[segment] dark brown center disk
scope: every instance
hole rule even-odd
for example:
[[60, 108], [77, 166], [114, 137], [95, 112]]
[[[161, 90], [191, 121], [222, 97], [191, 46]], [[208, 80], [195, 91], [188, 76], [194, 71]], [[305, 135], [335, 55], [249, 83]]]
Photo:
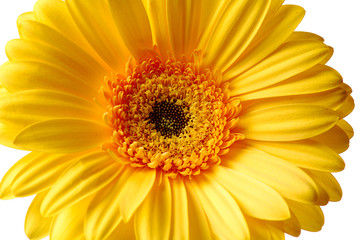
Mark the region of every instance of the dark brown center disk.
[[181, 105], [177, 105], [173, 99], [172, 101], [168, 101], [156, 102], [152, 108], [153, 110], [149, 115], [150, 124], [151, 123], [155, 124], [155, 128], [163, 137], [170, 138], [174, 135], [179, 137], [180, 134], [187, 125], [189, 120], [186, 116], [184, 110], [185, 106]]

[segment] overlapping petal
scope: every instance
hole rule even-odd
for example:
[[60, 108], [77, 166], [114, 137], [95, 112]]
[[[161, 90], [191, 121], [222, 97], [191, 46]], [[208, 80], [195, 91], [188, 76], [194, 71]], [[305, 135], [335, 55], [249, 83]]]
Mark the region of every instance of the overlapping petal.
[[48, 191], [46, 189], [45, 191], [39, 192], [33, 200], [30, 206], [29, 207], [25, 220], [25, 231], [26, 235], [28, 238], [33, 240], [38, 239], [42, 239], [48, 235], [49, 235], [50, 229], [53, 219], [53, 217], [43, 217], [40, 212], [40, 206], [42, 202]]
[[[317, 188], [311, 177], [310, 177], [303, 171], [294, 165], [283, 160], [258, 150], [248, 148], [241, 150], [237, 149], [237, 143], [233, 144], [229, 153], [223, 157], [226, 166], [246, 175], [253, 177], [273, 188], [276, 190], [286, 198], [301, 202], [312, 203], [316, 201], [318, 197]], [[297, 188], [293, 187], [297, 185]]]
[[243, 215], [236, 202], [233, 198], [223, 187], [210, 177], [199, 176], [196, 181], [187, 181], [186, 184], [188, 192], [192, 191], [199, 200], [206, 215], [210, 226], [214, 235], [220, 239], [228, 238], [235, 239], [249, 239], [250, 235], [246, 220]]
[[[155, 238], [153, 239], [165, 240], [169, 239], [171, 224], [172, 202], [171, 186], [168, 178], [166, 177], [159, 176], [157, 180], [162, 182], [154, 185], [152, 190], [144, 201], [144, 202], [136, 212], [134, 222], [135, 220], [135, 232], [138, 239], [143, 240], [150, 239]], [[163, 221], [159, 221], [160, 218]]]
[[46, 120], [32, 124], [25, 128], [16, 135], [14, 142], [15, 145], [22, 147], [28, 150], [45, 152], [62, 153], [68, 153], [91, 149], [96, 147], [109, 138], [111, 131], [107, 126], [94, 121], [77, 119], [54, 119], [52, 120]]
[[289, 141], [305, 139], [316, 136], [329, 130], [336, 124], [339, 119], [335, 111], [333, 111], [327, 108], [315, 105], [297, 104], [290, 104], [286, 105], [282, 105], [263, 109], [260, 109], [248, 112], [241, 117], [236, 125], [241, 129], [240, 131], [244, 134], [247, 139], [273, 141]]
[[58, 180], [52, 187], [44, 199], [41, 206], [41, 212], [43, 216], [56, 215], [66, 208], [87, 197], [101, 189], [111, 182], [120, 172], [120, 164], [115, 162], [104, 152], [96, 152], [85, 156], [70, 167], [68, 169]]

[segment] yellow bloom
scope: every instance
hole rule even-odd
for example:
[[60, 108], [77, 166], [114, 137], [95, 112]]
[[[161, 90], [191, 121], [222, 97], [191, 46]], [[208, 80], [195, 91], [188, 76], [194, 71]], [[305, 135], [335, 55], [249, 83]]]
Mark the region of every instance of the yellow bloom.
[[344, 163], [339, 154], [347, 149], [354, 130], [344, 119], [354, 107], [351, 91], [337, 71], [325, 65], [333, 53], [332, 48], [324, 44], [322, 38], [312, 33], [294, 31], [305, 14], [300, 6], [282, 5], [283, 0], [216, 0], [212, 1], [150, 0], [66, 0], [37, 0], [33, 11], [21, 15], [18, 20], [20, 39], [10, 41], [6, 47], [9, 61], [0, 67], [0, 144], [14, 148], [31, 151], [8, 171], [0, 185], [0, 198], [8, 199], [36, 194], [26, 216], [25, 231], [29, 239], [40, 239], [49, 235], [54, 240], [85, 239], [89, 240], [118, 239], [228, 239], [251, 240], [284, 239], [285, 233], [298, 237], [301, 230], [320, 231], [324, 220], [320, 206], [341, 199], [341, 189], [331, 172], [343, 171]]

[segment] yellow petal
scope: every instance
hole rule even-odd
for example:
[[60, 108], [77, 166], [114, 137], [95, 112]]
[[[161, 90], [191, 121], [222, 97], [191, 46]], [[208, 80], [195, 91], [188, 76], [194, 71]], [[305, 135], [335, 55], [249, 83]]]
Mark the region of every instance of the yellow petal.
[[311, 176], [315, 182], [319, 184], [325, 190], [329, 196], [329, 200], [332, 201], [340, 201], [342, 197], [342, 190], [340, 185], [333, 175], [331, 174], [332, 173], [309, 170], [308, 172], [307, 170], [307, 174]]
[[[113, 68], [115, 72], [121, 72], [124, 68], [125, 64], [129, 57], [129, 53], [122, 40], [120, 35], [117, 32], [117, 28], [111, 17], [111, 11], [106, 0], [102, 0], [90, 2], [85, 0], [67, 0], [66, 4], [73, 19], [82, 33], [90, 44], [108, 65]], [[126, 19], [126, 21], [131, 23], [135, 20], [131, 17], [130, 19]], [[135, 29], [131, 29], [132, 32]]]
[[269, 226], [270, 230], [271, 239], [274, 240], [285, 240], [285, 236], [284, 232], [278, 229], [271, 226]]
[[213, 171], [208, 176], [212, 178], [222, 185], [223, 185], [226, 190], [231, 193], [244, 213], [252, 217], [267, 220], [283, 220], [290, 217], [289, 209], [284, 199], [280, 195], [280, 194], [270, 187], [263, 183], [249, 176], [231, 169], [221, 166], [213, 167]]
[[41, 206], [41, 211], [43, 216], [47, 216], [54, 215], [60, 212], [64, 209], [68, 207], [101, 189], [112, 181], [119, 173], [121, 169], [119, 164], [115, 162], [104, 152], [96, 152], [83, 157], [68, 169], [58, 180], [53, 186], [45, 198]]
[[314, 140], [328, 146], [329, 148], [333, 149], [336, 153], [341, 153], [347, 150], [349, 146], [349, 140], [350, 140], [348, 136], [342, 128], [337, 125], [336, 125], [332, 127], [332, 128], [325, 132], [312, 138]]
[[197, 46], [197, 42], [199, 35], [199, 24], [202, 11], [204, 7], [208, 7], [202, 1], [178, 0], [168, 0], [166, 2], [169, 31], [170, 40], [175, 57], [178, 59], [184, 54], [188, 59]]
[[0, 78], [3, 85], [11, 92], [16, 91], [36, 89], [41, 89], [54, 90], [67, 93], [74, 95], [83, 97], [87, 99], [92, 100], [99, 89], [98, 84], [91, 81], [87, 81], [54, 66], [43, 63], [31, 61], [11, 61], [4, 64], [0, 67]]
[[54, 29], [61, 34], [73, 42], [79, 47], [83, 49], [99, 61], [101, 59], [95, 52], [86, 39], [79, 30], [70, 14], [66, 5], [65, 1], [59, 0], [37, 0], [34, 6], [34, 14], [36, 21], [44, 24]]
[[243, 52], [247, 48], [259, 29], [265, 17], [271, 2], [270, 0], [261, 0], [257, 1], [230, 1], [223, 13], [209, 41], [207, 48], [205, 49], [203, 63], [205, 67], [213, 66], [217, 69], [223, 71], [229, 67]]
[[85, 217], [84, 226], [84, 232], [86, 239], [92, 240], [103, 239], [108, 239], [108, 237], [116, 228], [119, 224], [122, 219], [119, 209], [119, 200], [118, 195], [121, 190], [118, 186], [117, 181], [119, 179], [116, 179], [106, 187], [98, 192], [95, 196], [91, 202], [89, 206]]
[[166, 0], [156, 0], [158, 1], [150, 0], [143, 0], [143, 3], [148, 15], [149, 21], [151, 28], [153, 39], [153, 41], [158, 47], [163, 60], [167, 60], [169, 51], [171, 53], [171, 47], [169, 35], [169, 30], [167, 24], [165, 24], [167, 21], [167, 15]]
[[171, 185], [172, 195], [172, 219], [171, 230], [169, 239], [176, 240], [189, 240], [189, 223], [187, 197], [186, 189], [182, 180], [179, 176], [175, 179], [170, 181]]
[[271, 238], [271, 235], [270, 230], [268, 226], [265, 222], [266, 221], [261, 221], [254, 219], [247, 219], [247, 220], [249, 227], [250, 232], [251, 240], [261, 240], [259, 239], [266, 240], [275, 240]]
[[70, 40], [55, 30], [48, 26], [38, 22], [34, 21], [27, 20], [18, 21], [18, 25], [19, 33], [21, 38], [37, 42], [40, 42], [50, 46], [62, 52], [64, 52], [70, 57], [78, 62], [82, 62], [83, 64], [88, 66], [95, 71], [100, 73], [105, 74], [105, 69], [91, 56], [85, 51], [78, 46]]
[[5, 124], [12, 125], [19, 127], [24, 127], [36, 122], [41, 121], [58, 118], [68, 118], [91, 119], [101, 119], [102, 111], [96, 104], [75, 96], [69, 94], [46, 90], [28, 90], [0, 96], [0, 121]]
[[311, 140], [300, 140], [302, 141], [282, 142], [276, 142], [254, 141], [247, 141], [247, 145], [258, 149], [285, 160], [300, 167], [322, 171], [330, 171], [328, 172], [342, 171], [346, 165], [342, 159], [338, 154], [328, 147], [315, 141]]
[[320, 231], [324, 223], [324, 216], [322, 211], [320, 207], [316, 205], [309, 204], [305, 204], [293, 201], [288, 201], [288, 204], [291, 210], [295, 215], [300, 223], [301, 228], [305, 230], [314, 232], [319, 231]]
[[15, 145], [13, 144], [13, 140], [18, 133], [21, 129], [13, 126], [8, 126], [1, 123], [0, 124], [0, 144], [5, 146], [17, 149], [19, 149], [23, 150], [23, 148]]
[[[256, 101], [243, 101], [244, 108], [242, 110], [244, 114], [247, 112], [283, 105], [290, 104], [306, 104], [317, 105], [325, 107], [334, 110], [338, 109], [345, 101], [348, 96], [347, 92], [340, 87], [336, 88], [328, 91], [318, 93], [301, 95], [296, 95], [277, 97], [269, 98]], [[247, 105], [247, 102], [251, 104]]]
[[350, 140], [354, 135], [354, 131], [352, 127], [348, 122], [343, 119], [342, 119], [337, 122], [337, 126], [339, 126], [347, 135]]
[[228, 0], [227, 1], [221, 0], [211, 0], [206, 2], [206, 6], [203, 11], [199, 12], [200, 16], [199, 25], [199, 39], [198, 48], [196, 48], [202, 51], [207, 48], [206, 47], [211, 37], [223, 13], [229, 2]]
[[125, 223], [124, 221], [121, 221], [116, 228], [107, 239], [108, 240], [117, 240], [121, 239], [130, 240], [136, 240], [136, 238], [134, 228], [134, 219], [132, 218], [131, 220]]
[[263, 25], [246, 51], [241, 56], [226, 72], [223, 77], [225, 81], [232, 79], [236, 77], [259, 62], [271, 53], [277, 48], [288, 38], [298, 25], [304, 17], [305, 11], [304, 9], [298, 6], [289, 6], [285, 5], [280, 8], [277, 12], [275, 16]]
[[48, 154], [40, 153], [37, 154], [23, 165], [14, 178], [12, 182], [11, 192], [17, 197], [23, 197], [32, 195], [42, 191], [47, 188], [53, 185], [59, 177], [67, 168], [71, 164], [82, 154], [68, 154], [64, 155], [54, 154]]
[[285, 0], [272, 0], [269, 7], [268, 11], [263, 23], [263, 26], [268, 23], [268, 21], [272, 19], [282, 6], [282, 5]]
[[77, 58], [71, 58], [75, 56], [73, 56], [69, 53], [60, 51], [48, 45], [39, 42], [22, 39], [16, 39], [8, 42], [6, 46], [6, 52], [9, 60], [24, 61], [33, 61], [38, 62], [45, 63], [56, 66], [64, 71], [68, 72], [80, 78], [95, 81], [101, 81], [104, 76], [104, 72], [100, 72], [96, 69], [92, 69], [83, 59]]
[[163, 175], [160, 185], [154, 185], [152, 189], [147, 197], [139, 208], [135, 214], [135, 226], [136, 238], [140, 240], [156, 239], [159, 240], [168, 240], [169, 238], [171, 225], [172, 199], [171, 189], [168, 177], [164, 176]]
[[185, 185], [187, 193], [188, 201], [189, 226], [189, 239], [212, 239], [212, 235], [207, 217], [204, 211], [200, 201], [194, 189], [191, 185], [187, 184], [187, 180], [184, 180]]
[[288, 219], [284, 221], [279, 221], [271, 222], [267, 223], [269, 224], [278, 229], [279, 229], [285, 233], [286, 233], [292, 236], [297, 237], [301, 234], [301, 229], [300, 224], [295, 215], [291, 212], [291, 217]]
[[350, 96], [348, 96], [344, 103], [337, 109], [336, 110], [340, 117], [341, 118], [343, 118], [347, 116], [352, 112], [355, 107], [354, 99]]
[[327, 55], [328, 51], [328, 47], [319, 41], [293, 41], [291, 42], [287, 42], [282, 45], [269, 56], [252, 68], [231, 81], [230, 88], [232, 95], [239, 95], [272, 85], [282, 81], [305, 71], [320, 63]]
[[126, 0], [107, 0], [111, 12], [119, 32], [125, 44], [129, 50], [132, 55], [138, 60], [142, 58], [144, 48], [145, 49], [152, 49], [153, 47], [152, 35], [151, 31], [148, 17], [143, 4], [142, 4], [141, 0], [134, 0], [130, 1]]
[[190, 186], [187, 188], [192, 188], [198, 197], [204, 211], [207, 216], [207, 218], [214, 235], [219, 239], [250, 239], [249, 229], [248, 228], [247, 223], [243, 215], [236, 202], [230, 194], [220, 185], [211, 178], [207, 176], [206, 177], [199, 176], [195, 179], [187, 182]]
[[339, 119], [336, 113], [329, 109], [320, 106], [300, 104], [288, 104], [290, 105], [285, 105], [267, 108], [248, 112], [241, 117], [238, 122], [238, 126], [247, 139], [271, 141], [284, 141], [306, 139], [322, 133], [333, 127]]
[[294, 31], [286, 41], [292, 41], [309, 40], [318, 40], [316, 41], [324, 42], [324, 39], [320, 36], [316, 34], [312, 33], [299, 31]]
[[25, 166], [35, 158], [36, 158], [41, 154], [39, 153], [31, 152], [21, 159], [10, 168], [4, 176], [0, 184], [0, 198], [3, 199], [11, 199], [15, 197], [11, 191], [12, 183], [17, 174], [21, 171], [24, 166]]
[[88, 206], [94, 195], [88, 197], [67, 208], [62, 211], [56, 216], [54, 218], [51, 228], [50, 235], [50, 239], [63, 240], [85, 240], [83, 226], [85, 215], [87, 211]]
[[[128, 221], [133, 215], [137, 208], [139, 207], [150, 192], [153, 186], [154, 182], [156, 178], [156, 171], [152, 169], [143, 168], [135, 169], [130, 167], [130, 168], [125, 169], [118, 181], [119, 187], [121, 189], [118, 194], [119, 200], [119, 206], [121, 215], [124, 221]], [[133, 189], [137, 189], [136, 193]], [[131, 194], [132, 198], [128, 198]]]
[[338, 72], [331, 68], [327, 66], [323, 65], [316, 65], [316, 66], [307, 71], [297, 75], [278, 84], [253, 92], [244, 94], [240, 96], [241, 100], [249, 100], [272, 97], [287, 96], [307, 94], [317, 93], [329, 90], [337, 87], [341, 85], [342, 81], [342, 77]]
[[98, 146], [111, 136], [111, 130], [106, 126], [92, 121], [76, 119], [55, 119], [53, 120], [48, 120], [35, 123], [22, 130], [16, 137], [14, 141], [15, 145], [23, 147], [29, 150], [47, 152], [64, 153], [77, 152], [90, 149]]
[[33, 200], [28, 210], [25, 220], [25, 232], [27, 237], [32, 240], [39, 240], [44, 238], [49, 235], [51, 224], [53, 220], [52, 216], [48, 218], [43, 217], [40, 213], [40, 206], [43, 199], [46, 195], [48, 191], [46, 190], [36, 195], [36, 196]]
[[17, 25], [19, 28], [20, 23], [23, 21], [32, 20], [30, 21], [35, 21], [35, 17], [34, 12], [26, 12], [20, 15], [19, 16], [17, 20]]
[[318, 197], [317, 188], [311, 178], [304, 172], [293, 164], [258, 150], [249, 148], [241, 149], [236, 142], [231, 147], [230, 152], [224, 156], [222, 160], [226, 166], [239, 172], [255, 178], [273, 188], [285, 197], [294, 200], [311, 203], [316, 201]]

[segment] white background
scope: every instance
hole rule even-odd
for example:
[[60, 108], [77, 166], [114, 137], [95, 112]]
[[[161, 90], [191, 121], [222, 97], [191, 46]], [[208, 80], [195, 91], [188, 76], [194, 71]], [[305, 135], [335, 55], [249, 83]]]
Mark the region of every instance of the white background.
[[[286, 0], [285, 3], [303, 6], [307, 11], [306, 15], [298, 30], [313, 32], [324, 37], [327, 44], [335, 48], [335, 54], [328, 64], [338, 70], [344, 76], [344, 81], [352, 87], [354, 91], [353, 95], [357, 105], [361, 99], [361, 46], [361, 16], [360, 12], [361, 6], [360, 0]], [[361, 140], [359, 135], [361, 124], [361, 113], [357, 106], [355, 110], [347, 119], [354, 128], [356, 134], [351, 143], [350, 149], [342, 155], [346, 162], [346, 169], [342, 172], [335, 175], [341, 184], [344, 194], [342, 201], [337, 203], [331, 203], [323, 208], [326, 218], [326, 222], [322, 231], [317, 233], [302, 232], [300, 240], [361, 240], [361, 235], [360, 231], [361, 225], [361, 161], [360, 157]], [[32, 197], [5, 201], [0, 200], [0, 240], [27, 240], [23, 228], [24, 218]], [[0, 0], [0, 64], [7, 60], [4, 49], [7, 41], [18, 37], [16, 26], [17, 16], [24, 12], [31, 11], [35, 0]], [[15, 162], [26, 153], [18, 151], [0, 146], [0, 179]], [[294, 240], [295, 238], [287, 236], [287, 240]]]

